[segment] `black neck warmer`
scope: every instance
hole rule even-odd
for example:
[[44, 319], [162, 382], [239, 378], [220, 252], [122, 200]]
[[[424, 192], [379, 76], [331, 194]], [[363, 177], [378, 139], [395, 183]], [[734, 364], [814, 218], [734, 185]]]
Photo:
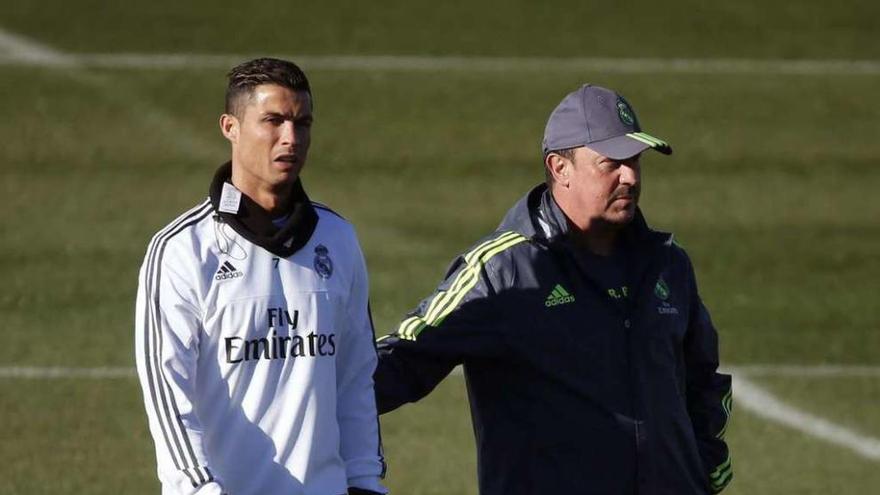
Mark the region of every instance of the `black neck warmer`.
[[275, 226], [268, 212], [243, 193], [237, 213], [219, 212], [219, 205], [224, 183], [231, 182], [231, 162], [227, 162], [217, 170], [210, 187], [209, 194], [215, 213], [215, 220], [229, 224], [237, 233], [249, 241], [280, 257], [287, 258], [305, 245], [315, 230], [318, 220], [318, 216], [303, 188], [299, 177], [291, 186], [291, 192], [283, 208], [282, 215], [289, 215], [286, 221], [280, 228]]

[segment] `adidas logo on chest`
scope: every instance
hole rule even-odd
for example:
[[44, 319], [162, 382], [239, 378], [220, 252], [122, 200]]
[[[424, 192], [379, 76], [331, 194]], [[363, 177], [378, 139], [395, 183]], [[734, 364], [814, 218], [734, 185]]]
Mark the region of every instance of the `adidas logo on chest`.
[[229, 261], [225, 261], [220, 267], [216, 273], [214, 278], [218, 281], [232, 279], [241, 277], [245, 274], [243, 272], [235, 268]]
[[556, 306], [571, 303], [575, 301], [575, 297], [568, 292], [559, 284], [557, 284], [546, 298], [544, 305], [548, 307]]

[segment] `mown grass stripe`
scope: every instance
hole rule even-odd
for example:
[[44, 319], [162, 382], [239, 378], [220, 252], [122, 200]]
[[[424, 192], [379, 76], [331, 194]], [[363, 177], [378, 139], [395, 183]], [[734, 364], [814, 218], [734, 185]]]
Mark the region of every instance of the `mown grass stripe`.
[[83, 368], [51, 366], [47, 367], [33, 366], [6, 366], [0, 368], [0, 378], [15, 379], [127, 379], [137, 377], [136, 369], [129, 367], [101, 367]]
[[[537, 57], [519, 57], [368, 55], [331, 55], [275, 54], [280, 58], [295, 60], [306, 70], [389, 71], [423, 72], [438, 71], [498, 72], [535, 71], [560, 73], [591, 71], [620, 74], [745, 74], [813, 76], [880, 75], [880, 62], [872, 60], [830, 59], [821, 60], [811, 59], [792, 60], [787, 59], [667, 58]], [[226, 69], [254, 56], [247, 54], [168, 53], [164, 54], [136, 53], [65, 53], [62, 60], [36, 53], [20, 52], [0, 55], [0, 65], [62, 67], [74, 65], [85, 68], [172, 70]]]
[[[731, 365], [719, 370], [726, 373], [733, 373], [740, 376], [779, 377], [820, 378], [832, 377], [857, 378], [865, 377], [870, 378], [880, 377], [880, 367], [867, 365], [747, 365]], [[68, 378], [107, 379], [125, 378], [136, 376], [135, 368], [102, 366], [92, 367], [36, 366], [14, 365], [10, 364], [0, 366], [0, 378], [17, 379], [64, 379]], [[394, 336], [393, 333], [376, 338], [382, 340]], [[795, 371], [802, 371], [799, 376]]]
[[746, 364], [735, 366], [731, 366], [729, 371], [739, 376], [758, 377], [785, 377], [808, 378], [832, 378], [843, 377], [850, 378], [857, 377], [880, 378], [880, 366], [864, 364], [843, 365], [827, 364]]

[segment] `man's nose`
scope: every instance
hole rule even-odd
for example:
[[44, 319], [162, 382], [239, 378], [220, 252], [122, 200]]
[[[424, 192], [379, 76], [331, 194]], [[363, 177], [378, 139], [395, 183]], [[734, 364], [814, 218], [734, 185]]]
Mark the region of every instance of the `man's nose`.
[[280, 140], [282, 145], [294, 145], [297, 143], [297, 139], [295, 126], [293, 121], [289, 120], [285, 120], [280, 129], [281, 133]]
[[640, 178], [640, 172], [638, 167], [633, 167], [624, 163], [620, 168], [620, 176], [619, 180], [621, 184], [638, 185]]

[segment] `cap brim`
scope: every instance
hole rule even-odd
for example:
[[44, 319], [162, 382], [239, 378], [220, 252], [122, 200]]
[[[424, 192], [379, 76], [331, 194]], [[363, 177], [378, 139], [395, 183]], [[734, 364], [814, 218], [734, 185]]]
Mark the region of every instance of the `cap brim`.
[[617, 160], [621, 160], [629, 158], [639, 154], [648, 149], [652, 149], [664, 154], [668, 155], [672, 154], [672, 149], [669, 144], [662, 140], [642, 132], [636, 132], [604, 140], [586, 144], [587, 147], [604, 156]]

